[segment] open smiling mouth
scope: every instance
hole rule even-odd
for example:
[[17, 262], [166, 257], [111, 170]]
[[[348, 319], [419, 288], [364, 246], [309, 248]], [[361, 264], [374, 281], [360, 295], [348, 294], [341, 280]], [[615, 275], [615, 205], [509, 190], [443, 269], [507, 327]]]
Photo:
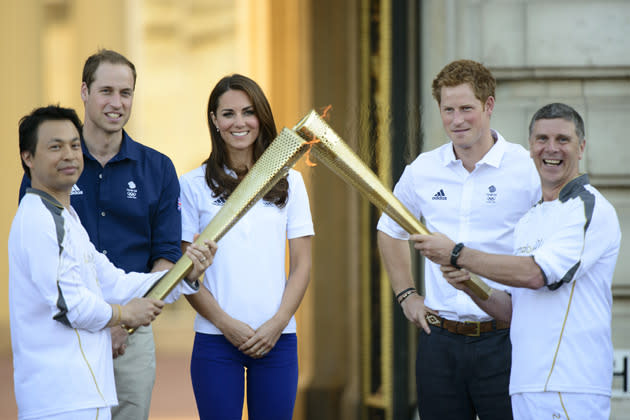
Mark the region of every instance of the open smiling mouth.
[[552, 166], [559, 166], [562, 162], [562, 160], [552, 159], [544, 159], [542, 160], [545, 165]]

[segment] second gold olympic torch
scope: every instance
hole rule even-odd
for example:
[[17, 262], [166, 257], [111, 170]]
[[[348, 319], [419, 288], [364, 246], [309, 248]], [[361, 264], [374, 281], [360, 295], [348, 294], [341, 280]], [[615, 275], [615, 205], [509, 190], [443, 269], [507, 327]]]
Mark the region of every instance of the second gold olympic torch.
[[[353, 186], [378, 208], [388, 215], [410, 234], [430, 234], [426, 227], [396, 198], [390, 190], [386, 188], [374, 173], [349, 147], [315, 111], [311, 111], [308, 115], [301, 120], [293, 129], [306, 140], [318, 139], [312, 149], [314, 156], [323, 162], [336, 174]], [[485, 300], [489, 297], [490, 287], [478, 277], [471, 273], [471, 279], [466, 282], [466, 286], [470, 288], [479, 298]]]
[[[206, 240], [219, 241], [232, 226], [271, 189], [308, 150], [308, 146], [304, 140], [294, 132], [285, 127], [278, 135], [256, 162], [225, 202], [223, 206], [195, 241], [196, 244], [202, 244]], [[192, 271], [192, 260], [184, 254], [171, 269], [155, 283], [145, 296], [160, 300], [165, 298], [176, 285]], [[134, 329], [127, 330], [132, 333]]]

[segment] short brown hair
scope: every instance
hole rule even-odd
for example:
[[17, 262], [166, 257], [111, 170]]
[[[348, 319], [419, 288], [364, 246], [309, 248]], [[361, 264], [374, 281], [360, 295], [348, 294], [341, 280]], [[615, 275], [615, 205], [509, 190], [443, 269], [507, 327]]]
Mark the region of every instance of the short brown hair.
[[470, 60], [457, 60], [446, 65], [438, 74], [432, 83], [432, 93], [438, 104], [441, 104], [441, 87], [454, 87], [466, 83], [470, 84], [476, 98], [478, 98], [484, 105], [489, 96], [495, 97], [496, 80], [490, 71], [480, 63]]
[[135, 91], [136, 78], [137, 76], [134, 64], [124, 56], [116, 51], [104, 49], [100, 49], [98, 52], [90, 56], [86, 61], [83, 69], [82, 80], [86, 85], [89, 91], [91, 85], [94, 81], [96, 72], [101, 63], [106, 62], [112, 64], [121, 64], [126, 65], [131, 69], [133, 77], [133, 87]]

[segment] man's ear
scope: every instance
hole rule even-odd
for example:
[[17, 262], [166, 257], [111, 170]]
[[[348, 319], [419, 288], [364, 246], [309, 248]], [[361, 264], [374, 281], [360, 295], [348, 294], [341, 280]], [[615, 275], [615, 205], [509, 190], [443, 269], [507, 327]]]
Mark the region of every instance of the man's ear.
[[495, 99], [493, 96], [489, 96], [486, 101], [484, 105], [485, 111], [488, 111], [489, 115], [491, 115], [493, 111], [495, 103]]
[[23, 161], [26, 165], [27, 167], [32, 168], [33, 165], [32, 160], [33, 156], [30, 151], [22, 151], [21, 153], [21, 157]]
[[87, 101], [87, 98], [89, 94], [89, 89], [86, 83], [84, 82], [82, 82], [80, 93], [81, 93], [81, 98], [83, 102]]

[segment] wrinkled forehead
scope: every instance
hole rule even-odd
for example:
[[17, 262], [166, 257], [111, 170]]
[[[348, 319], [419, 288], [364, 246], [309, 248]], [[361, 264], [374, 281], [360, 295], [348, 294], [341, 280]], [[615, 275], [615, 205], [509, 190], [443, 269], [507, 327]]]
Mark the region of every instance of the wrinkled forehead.
[[535, 120], [532, 129], [532, 137], [536, 137], [541, 135], [554, 136], [563, 135], [569, 137], [578, 137], [575, 124], [573, 121], [561, 118], [554, 118], [550, 119], [542, 118], [541, 119]]

